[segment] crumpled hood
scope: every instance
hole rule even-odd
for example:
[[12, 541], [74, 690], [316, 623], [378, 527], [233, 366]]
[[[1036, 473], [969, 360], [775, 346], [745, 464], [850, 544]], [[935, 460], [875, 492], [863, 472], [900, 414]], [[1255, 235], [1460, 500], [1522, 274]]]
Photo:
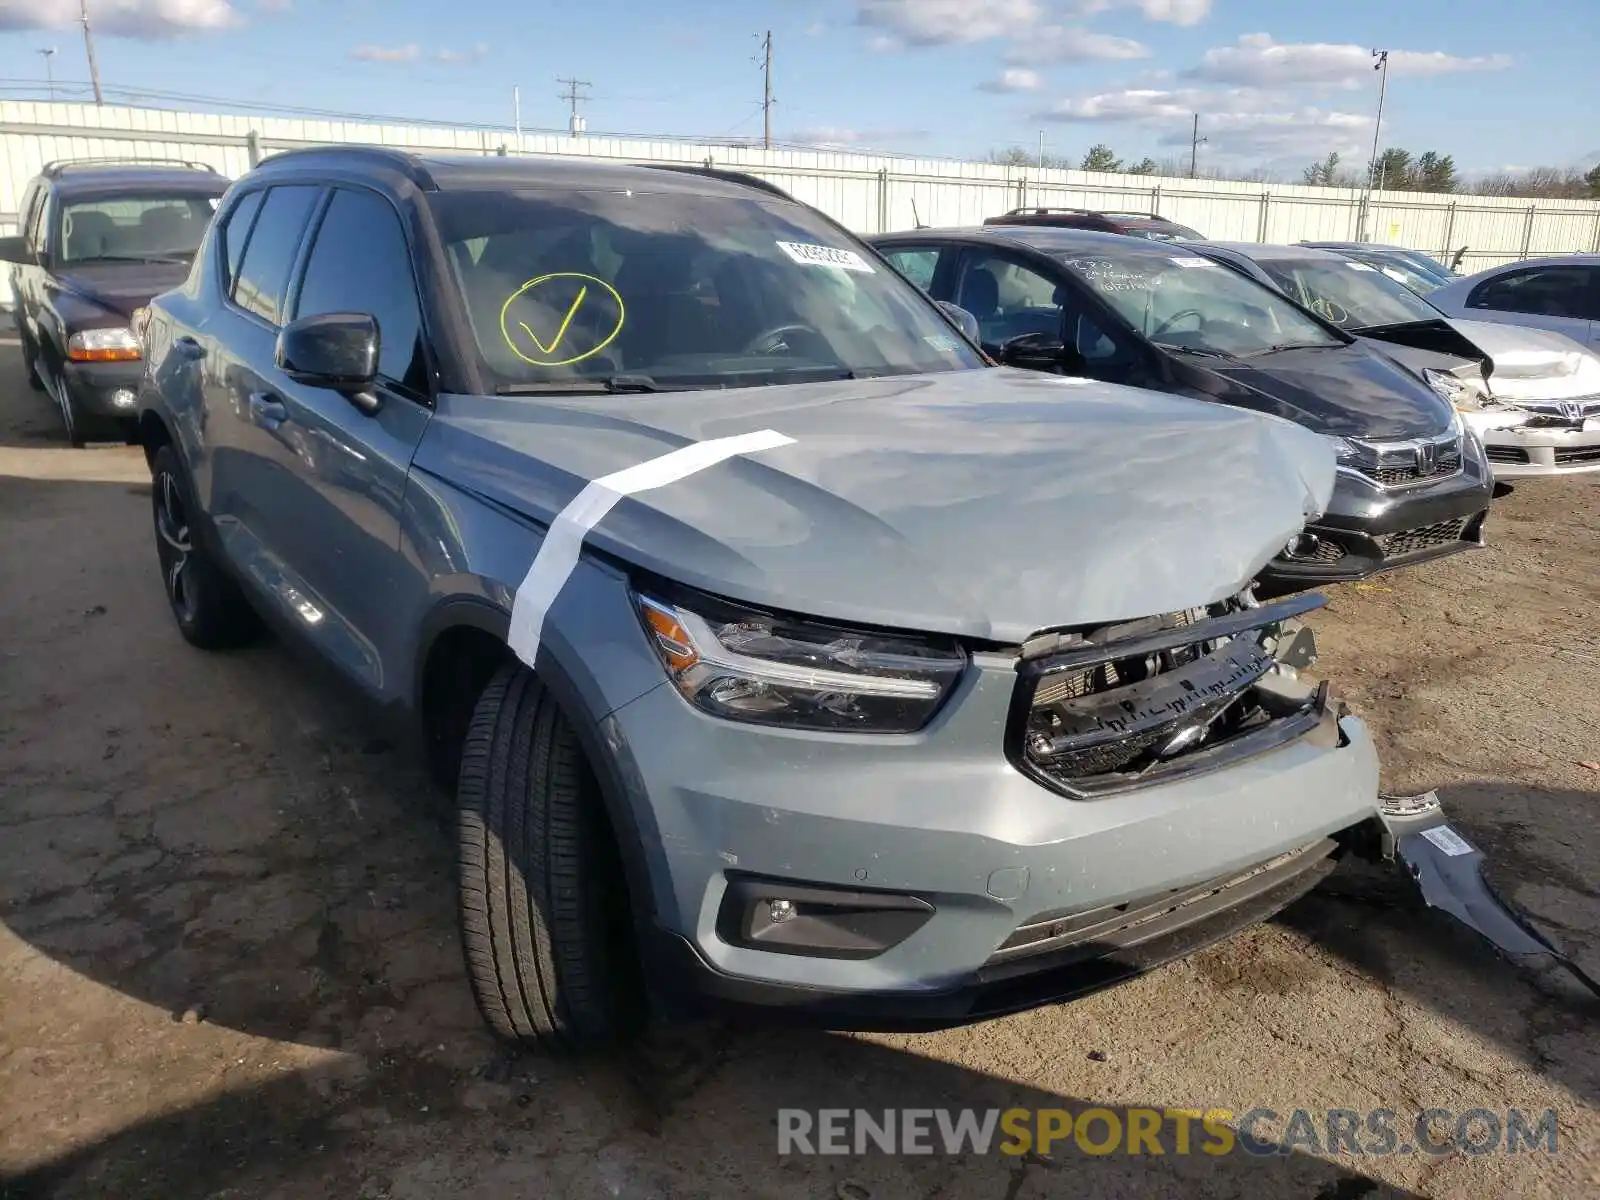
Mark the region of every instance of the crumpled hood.
[[416, 467], [545, 524], [593, 480], [695, 442], [772, 428], [794, 443], [719, 463], [668, 485], [623, 498], [588, 535], [586, 544], [657, 574], [735, 599], [840, 620], [1016, 642], [1041, 629], [1130, 618], [1215, 602], [1241, 589], [1331, 497], [1335, 465], [1326, 441], [1294, 425], [1232, 408], [1141, 390], [1001, 368], [870, 380], [652, 395], [490, 398], [443, 396], [416, 455]]
[[1450, 324], [1482, 350], [1490, 358], [1489, 387], [1495, 398], [1511, 401], [1558, 400], [1579, 397], [1600, 396], [1600, 358], [1571, 338], [1553, 331], [1513, 325], [1450, 318]]
[[1430, 437], [1444, 434], [1451, 425], [1451, 407], [1415, 375], [1365, 341], [1358, 340], [1350, 345], [1286, 350], [1255, 358], [1196, 360], [1196, 364], [1227, 382], [1235, 391], [1218, 395], [1231, 403], [1243, 403], [1302, 424], [1321, 433], [1379, 441]]
[[190, 268], [185, 264], [154, 263], [75, 264], [57, 278], [58, 287], [79, 299], [128, 317], [139, 307], [148, 304], [152, 297], [176, 286], [186, 278]]

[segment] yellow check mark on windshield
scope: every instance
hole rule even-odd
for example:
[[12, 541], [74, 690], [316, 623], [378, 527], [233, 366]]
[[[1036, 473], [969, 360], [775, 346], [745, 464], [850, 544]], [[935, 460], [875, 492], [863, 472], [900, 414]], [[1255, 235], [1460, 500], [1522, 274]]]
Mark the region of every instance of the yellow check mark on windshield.
[[563, 340], [577, 312], [584, 302], [588, 290], [587, 285], [583, 285], [571, 305], [551, 341], [547, 344], [540, 339], [525, 322], [517, 322], [521, 328], [539, 349], [541, 353], [547, 355], [553, 353]]

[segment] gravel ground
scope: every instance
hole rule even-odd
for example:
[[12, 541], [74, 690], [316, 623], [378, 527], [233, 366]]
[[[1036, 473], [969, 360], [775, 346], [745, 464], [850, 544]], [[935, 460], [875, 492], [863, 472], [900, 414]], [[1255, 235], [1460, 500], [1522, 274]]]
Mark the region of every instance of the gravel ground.
[[[67, 450], [47, 401], [24, 386], [14, 346], [0, 344], [0, 1063], [0, 1197], [411, 1199], [446, 1197], [1025, 1198], [1043, 1196], [1577, 1196], [1600, 1190], [1600, 1047], [1593, 1004], [1517, 973], [1387, 875], [1344, 869], [1274, 922], [1122, 987], [1078, 1003], [932, 1036], [846, 1036], [733, 1021], [659, 1037], [624, 1056], [580, 1066], [504, 1055], [481, 1029], [463, 976], [453, 918], [449, 851], [422, 771], [280, 645], [209, 657], [182, 643], [164, 607], [149, 532], [147, 475], [137, 449]], [[1600, 771], [1582, 764], [1600, 762], [1600, 479], [1524, 484], [1497, 502], [1489, 550], [1340, 590], [1317, 619], [1321, 665], [1376, 730], [1389, 790], [1438, 789], [1461, 826], [1491, 852], [1498, 883], [1600, 975]], [[1280, 1156], [1116, 1155], [778, 1157], [776, 1110], [846, 1106], [1337, 1109], [1556, 1109], [1558, 1154], [1325, 1156], [1302, 1145]]]

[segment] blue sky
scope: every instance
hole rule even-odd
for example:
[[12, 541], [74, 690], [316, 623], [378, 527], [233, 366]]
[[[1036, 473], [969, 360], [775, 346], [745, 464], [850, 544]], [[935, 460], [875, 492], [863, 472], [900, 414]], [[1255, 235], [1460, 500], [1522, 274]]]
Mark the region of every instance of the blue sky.
[[[564, 4], [461, 0], [90, 0], [101, 73], [113, 100], [142, 90], [452, 122], [511, 124], [511, 86], [520, 85], [525, 128], [560, 128], [566, 122], [558, 75], [590, 81], [583, 110], [592, 132], [761, 137], [759, 33], [771, 28], [775, 43], [774, 136], [781, 141], [970, 157], [1013, 143], [1036, 151], [1041, 129], [1051, 153], [1075, 156], [1102, 140], [1127, 158], [1187, 156], [1192, 111], [1201, 113], [1202, 157], [1231, 167], [1266, 166], [1292, 178], [1310, 160], [1337, 149], [1353, 167], [1367, 160], [1377, 88], [1369, 52], [1375, 46], [1392, 50], [1384, 143], [1451, 154], [1466, 171], [1600, 162], [1600, 73], [1592, 68], [1600, 37], [1600, 4], [1593, 0], [1349, 0], [1311, 5], [1269, 0], [723, 0], [589, 0]], [[11, 96], [24, 80], [43, 80], [46, 47], [58, 81], [88, 78], [75, 0], [0, 0], [0, 73]]]

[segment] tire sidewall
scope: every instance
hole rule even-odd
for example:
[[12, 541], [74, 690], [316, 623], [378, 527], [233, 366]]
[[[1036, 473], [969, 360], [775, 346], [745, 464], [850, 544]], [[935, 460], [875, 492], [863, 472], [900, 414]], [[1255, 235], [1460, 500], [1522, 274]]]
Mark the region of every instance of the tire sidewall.
[[[164, 590], [170, 610], [181, 631], [192, 640], [201, 635], [208, 619], [208, 610], [216, 603], [210, 568], [198, 541], [198, 515], [193, 498], [193, 489], [177, 455], [169, 444], [160, 447], [152, 458], [152, 524]], [[169, 562], [162, 549], [164, 545], [158, 524], [162, 498], [163, 477], [171, 475], [182, 503], [188, 524], [189, 560], [185, 569], [185, 584], [194, 598], [192, 612], [183, 610], [175, 600], [168, 580]]]

